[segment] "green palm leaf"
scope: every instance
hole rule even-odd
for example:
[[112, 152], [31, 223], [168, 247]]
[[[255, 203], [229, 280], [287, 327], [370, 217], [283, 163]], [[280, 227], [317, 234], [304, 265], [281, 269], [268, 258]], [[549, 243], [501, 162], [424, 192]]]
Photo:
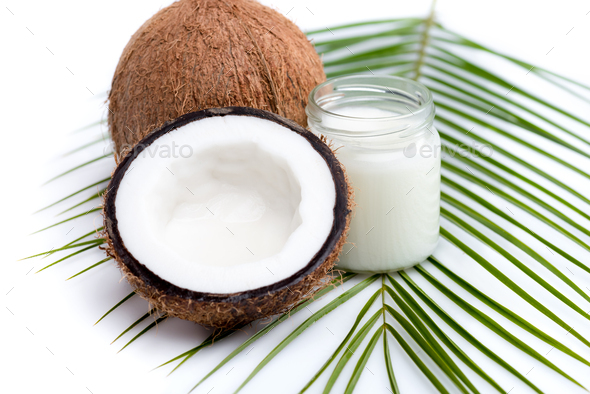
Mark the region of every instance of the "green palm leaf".
[[[142, 316], [135, 321], [116, 337], [111, 343], [111, 344], [115, 342], [138, 325], [143, 321], [158, 312], [155, 308], [152, 308]], [[124, 347], [119, 350], [119, 352], [121, 351], [133, 342], [140, 336], [144, 334], [148, 330], [144, 330], [132, 338], [132, 340], [127, 343]]]
[[366, 337], [382, 315], [382, 311], [379, 310], [374, 313], [360, 329], [352, 339], [341, 357], [330, 377], [322, 393], [327, 394], [331, 391], [339, 376], [349, 360], [353, 357], [355, 352], [362, 343], [365, 337]]
[[423, 270], [420, 272], [427, 280], [459, 306], [472, 316], [498, 335], [524, 352], [532, 357], [581, 387], [584, 387], [570, 376], [515, 336], [511, 334], [498, 323], [496, 322], [487, 315], [464, 300], [439, 282], [433, 279], [433, 277]]
[[[461, 376], [461, 380], [467, 379], [457, 366], [448, 356], [439, 344], [436, 349], [430, 345], [436, 343], [436, 341], [428, 342], [403, 316], [390, 306], [385, 305], [385, 308], [390, 315], [394, 317], [396, 321], [400, 324], [409, 335], [449, 378], [462, 393], [468, 393], [468, 391], [458, 378], [457, 373], [458, 371]], [[426, 329], [423, 333], [429, 333]], [[433, 338], [430, 335], [428, 339]]]
[[105, 242], [102, 239], [100, 240], [95, 241], [89, 246], [84, 248], [70, 254], [38, 270], [37, 273], [38, 273], [47, 269], [51, 267], [72, 257], [89, 250], [94, 249]]
[[468, 254], [472, 259], [478, 263], [507, 287], [518, 295], [536, 309], [552, 320], [557, 324], [569, 332], [587, 346], [590, 347], [590, 342], [583, 336], [574, 329], [536, 299], [510, 279], [486, 259], [462, 242], [460, 241], [447, 230], [441, 227], [441, 236]]
[[[583, 363], [590, 366], [590, 361], [584, 358], [553, 338], [549, 336], [527, 321], [483, 293], [444, 266], [434, 258], [429, 258], [430, 262], [452, 280], [475, 297], [494, 310], [506, 318], [538, 338], [555, 348]], [[420, 265], [415, 268], [423, 275], [428, 275], [431, 280], [436, 280], [434, 276], [427, 271]]]
[[404, 328], [416, 341], [425, 352], [432, 355], [431, 357], [458, 387], [463, 392], [468, 392], [463, 385], [464, 384], [473, 392], [479, 392], [445, 351], [418, 316], [402, 301], [396, 296], [391, 288], [384, 286], [386, 291], [392, 298], [412, 323], [411, 324], [399, 313], [389, 305], [384, 306], [388, 313], [394, 317]]
[[448, 325], [472, 345], [485, 355], [511, 373], [522, 381], [535, 391], [539, 393], [543, 392], [507, 362], [500, 357], [474, 337], [473, 335], [459, 324], [446, 312], [433, 301], [428, 294], [417, 285], [405, 272], [401, 272], [400, 274], [405, 283], [410, 286], [417, 296]]
[[[586, 318], [590, 320], [590, 315], [578, 306], [523, 263], [517, 259], [507, 251], [482, 233], [443, 207], [441, 207], [441, 215], [451, 222], [496, 250], [498, 253], [511, 262], [540, 285], [568, 306]], [[545, 259], [514, 237], [507, 234], [502, 234], [515, 245], [520, 247], [532, 257], [584, 298], [588, 300], [589, 297], [572, 281], [564, 275]], [[480, 216], [467, 207], [452, 198], [447, 196], [446, 200], [451, 200], [455, 202], [455, 206], [461, 207], [464, 212], [468, 212], [477, 217], [480, 221], [485, 223], [485, 218]]]
[[106, 257], [108, 258], [103, 259], [96, 263], [71, 276], [65, 280], [70, 280], [84, 273], [89, 271], [94, 268], [103, 264], [106, 262], [111, 260], [111, 258], [110, 257]]
[[74, 209], [88, 202], [96, 200], [100, 200], [106, 191], [108, 189], [104, 188], [103, 189], [96, 191], [98, 192], [83, 200], [64, 210], [57, 214], [57, 216], [61, 215]]
[[95, 324], [96, 325], [112, 312], [124, 303], [131, 298], [137, 294], [133, 291], [126, 296], [120, 301], [107, 311]]
[[102, 136], [102, 137], [93, 141], [84, 144], [65, 153], [63, 156], [66, 157], [83, 150], [91, 146], [93, 146], [101, 142], [109, 141], [108, 140], [107, 136]]
[[369, 343], [363, 352], [354, 370], [350, 380], [346, 388], [345, 394], [352, 394], [361, 375], [365, 368], [367, 361], [376, 345], [378, 340], [384, 331], [377, 329], [369, 342]]
[[390, 386], [390, 390], [392, 394], [398, 394], [400, 393], [395, 376], [394, 369], [391, 360], [390, 349], [387, 337], [387, 335], [383, 335], [383, 347], [385, 367], [386, 367], [388, 377]]
[[31, 234], [36, 234], [55, 227], [68, 222], [85, 216], [91, 213], [97, 212], [102, 210], [102, 208], [94, 207], [93, 208], [86, 212], [84, 212], [61, 221], [49, 226], [42, 229], [38, 230]]
[[[191, 391], [198, 387], [203, 382], [233, 358], [247, 348], [250, 344], [254, 343], [257, 339], [261, 338], [269, 332], [276, 326], [288, 318], [306, 307], [313, 302], [313, 299], [309, 299], [302, 302], [288, 312], [280, 316], [275, 320], [267, 325], [239, 346], [206, 375], [203, 379], [194, 386]], [[336, 287], [346, 282], [354, 277], [354, 274], [345, 274], [339, 278], [341, 279], [334, 280], [331, 284]], [[168, 364], [184, 356], [184, 360], [171, 372], [173, 372], [183, 363], [195, 354], [185, 353], [159, 366], [161, 367]], [[314, 297], [320, 297], [326, 294], [334, 288], [332, 287], [326, 287], [318, 292]]]
[[420, 319], [439, 339], [444, 345], [448, 348], [466, 365], [475, 372], [499, 392], [504, 391], [501, 387], [454, 342], [435, 322], [425, 311], [403, 287], [388, 274], [388, 280], [396, 290], [399, 296], [393, 295], [392, 298], [400, 308], [412, 321]]
[[378, 289], [369, 299], [365, 305], [358, 314], [354, 324], [353, 325], [346, 336], [338, 347], [318, 371], [303, 388], [300, 392], [301, 393], [305, 392], [322, 374], [326, 369], [336, 358], [339, 353], [345, 348], [348, 341], [350, 339], [370, 308], [373, 304], [379, 295], [382, 295], [382, 291]]
[[72, 134], [78, 133], [83, 131], [91, 129], [100, 125], [106, 123], [106, 120], [98, 120], [100, 121], [93, 122], [87, 125], [72, 131]]
[[389, 333], [390, 332], [400, 345], [403, 349], [410, 357], [416, 365], [424, 374], [430, 381], [437, 390], [441, 393], [446, 394], [450, 393], [430, 369], [426, 366], [422, 360], [412, 349], [399, 333], [389, 324], [385, 324], [385, 327]]
[[164, 313], [157, 318], [139, 333], [136, 335], [119, 350], [120, 353], [123, 350], [140, 337], [164, 321], [168, 318], [168, 315]]
[[315, 322], [338, 307], [363, 290], [376, 280], [379, 276], [372, 276], [359, 283], [339, 296], [334, 300], [316, 312], [297, 328], [288, 336], [272, 351], [265, 358], [254, 370], [238, 388], [235, 393], [240, 391], [263, 367], [292, 341]]
[[76, 191], [57, 201], [35, 212], [36, 213], [43, 211], [52, 207], [68, 199], [73, 197], [82, 192], [97, 186], [101, 184], [110, 180], [110, 176], [106, 178], [101, 180], [93, 183]]
[[106, 158], [112, 157], [114, 155], [111, 153], [107, 154], [105, 154], [85, 162], [52, 178], [45, 183], [46, 184], [50, 183], [56, 180], [74, 172], [75, 171]]

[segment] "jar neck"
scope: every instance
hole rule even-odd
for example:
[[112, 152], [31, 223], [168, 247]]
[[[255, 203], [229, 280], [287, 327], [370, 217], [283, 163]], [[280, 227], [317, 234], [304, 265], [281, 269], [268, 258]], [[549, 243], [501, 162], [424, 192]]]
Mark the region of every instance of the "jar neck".
[[348, 145], [360, 145], [364, 146], [389, 142], [411, 140], [424, 132], [431, 133], [435, 110], [431, 94], [425, 86], [415, 81], [400, 77], [368, 75], [352, 75], [330, 79], [314, 88], [310, 94], [306, 112], [308, 119], [308, 124], [313, 131]]

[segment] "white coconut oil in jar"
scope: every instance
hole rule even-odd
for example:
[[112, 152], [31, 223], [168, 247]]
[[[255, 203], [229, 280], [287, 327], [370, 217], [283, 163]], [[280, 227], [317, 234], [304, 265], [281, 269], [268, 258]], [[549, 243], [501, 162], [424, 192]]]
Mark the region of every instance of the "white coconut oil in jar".
[[425, 86], [412, 80], [398, 77], [369, 75], [353, 75], [330, 79], [311, 91], [307, 108], [308, 124], [314, 133], [325, 136], [332, 142], [338, 158], [344, 165], [355, 193], [356, 210], [351, 222], [348, 242], [340, 256], [338, 267], [349, 271], [372, 273], [394, 271], [410, 267], [423, 261], [434, 252], [439, 236], [440, 190], [440, 138], [433, 124], [435, 110], [431, 94]]

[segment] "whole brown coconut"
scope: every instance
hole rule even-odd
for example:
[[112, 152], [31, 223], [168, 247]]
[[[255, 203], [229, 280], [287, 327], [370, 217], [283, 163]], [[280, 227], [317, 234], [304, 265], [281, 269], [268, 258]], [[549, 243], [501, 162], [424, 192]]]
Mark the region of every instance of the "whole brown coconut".
[[270, 111], [306, 126], [305, 108], [308, 95], [312, 88], [326, 79], [321, 61], [312, 45], [294, 23], [276, 11], [251, 0], [181, 0], [161, 10], [145, 23], [131, 38], [122, 54], [115, 72], [109, 97], [108, 123], [117, 155], [121, 157], [147, 134], [164, 123], [186, 113], [212, 107], [247, 106]]

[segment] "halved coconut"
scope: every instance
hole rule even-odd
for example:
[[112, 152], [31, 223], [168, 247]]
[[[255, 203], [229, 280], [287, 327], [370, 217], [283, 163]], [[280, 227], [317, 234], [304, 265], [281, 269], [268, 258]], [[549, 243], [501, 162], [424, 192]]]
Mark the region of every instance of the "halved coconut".
[[122, 161], [114, 172], [105, 201], [104, 213], [108, 252], [115, 259], [129, 282], [140, 295], [168, 314], [209, 326], [228, 328], [285, 311], [296, 302], [327, 285], [327, 276], [344, 244], [352, 203], [344, 171], [330, 148], [311, 133], [294, 122], [265, 111], [241, 107], [228, 107], [190, 113], [164, 125], [143, 139]]

